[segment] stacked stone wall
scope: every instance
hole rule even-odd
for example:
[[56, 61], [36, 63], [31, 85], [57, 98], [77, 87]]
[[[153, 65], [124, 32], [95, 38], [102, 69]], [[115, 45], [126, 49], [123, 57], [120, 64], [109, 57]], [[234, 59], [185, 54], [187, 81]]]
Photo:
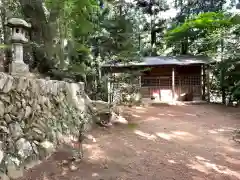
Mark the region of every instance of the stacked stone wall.
[[77, 135], [81, 123], [88, 123], [90, 118], [85, 111], [86, 97], [84, 93], [84, 83], [69, 83], [62, 81], [58, 81], [12, 76], [4, 73], [0, 73], [0, 177], [3, 179], [13, 179], [22, 175], [24, 169], [29, 168], [31, 164], [35, 164], [52, 153], [63, 136], [73, 136]]

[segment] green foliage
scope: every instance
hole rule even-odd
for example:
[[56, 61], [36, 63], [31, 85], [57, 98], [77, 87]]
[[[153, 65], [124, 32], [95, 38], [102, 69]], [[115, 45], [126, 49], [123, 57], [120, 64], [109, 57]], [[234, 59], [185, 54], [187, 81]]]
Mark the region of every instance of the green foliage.
[[167, 31], [165, 38], [168, 45], [177, 47], [177, 45], [187, 42], [188, 52], [191, 52], [195, 54], [203, 54], [208, 55], [214, 58], [220, 58], [221, 61], [211, 67], [214, 75], [214, 80], [212, 86], [212, 90], [216, 92], [216, 91], [223, 95], [223, 102], [227, 98], [224, 96], [229, 96], [230, 101], [235, 100], [239, 100], [239, 85], [240, 75], [239, 68], [236, 67], [239, 67], [238, 63], [240, 59], [239, 54], [239, 38], [238, 40], [239, 30], [238, 32], [239, 27], [231, 16], [232, 15], [222, 12], [208, 12], [206, 13], [201, 13], [191, 18], [185, 20], [185, 22]]
[[[161, 15], [172, 6], [167, 1], [157, 0], [152, 1], [140, 0], [127, 1], [123, 0], [46, 0], [39, 1], [33, 0], [26, 1], [22, 0], [15, 1], [9, 0], [3, 2], [1, 8], [1, 14], [2, 22], [5, 22], [7, 15], [14, 16], [25, 17], [27, 21], [31, 22], [33, 27], [31, 31], [31, 42], [28, 49], [31, 55], [29, 59], [31, 69], [37, 68], [40, 73], [48, 75], [55, 79], [71, 78], [75, 81], [85, 81], [87, 90], [94, 96], [102, 96], [97, 92], [105, 92], [105, 88], [106, 80], [101, 75], [100, 66], [107, 61], [120, 61], [124, 63], [134, 60], [139, 60], [142, 55], [150, 56], [161, 55], [163, 53], [172, 55], [181, 54], [203, 54], [215, 58], [217, 57], [222, 61], [212, 66], [215, 77], [215, 81], [213, 86], [217, 91], [221, 92], [225, 91], [235, 99], [239, 97], [239, 70], [238, 66], [240, 50], [239, 36], [240, 34], [240, 27], [237, 17], [225, 12], [223, 6], [226, 1], [224, 0], [215, 1], [211, 0], [193, 0], [189, 1], [175, 0], [175, 6], [179, 11], [175, 18], [166, 18]], [[7, 44], [8, 42], [9, 31], [2, 23], [3, 27], [2, 36], [5, 39], [0, 43]], [[4, 50], [9, 48], [0, 46]]]
[[1, 44], [0, 45], [0, 49], [6, 49], [10, 47], [9, 45]]
[[193, 18], [186, 20], [183, 24], [176, 27], [170, 30], [166, 33], [166, 39], [169, 41], [178, 41], [183, 39], [187, 37], [193, 37], [197, 36], [202, 33], [205, 33], [212, 32], [220, 28], [227, 28], [231, 26], [232, 24], [229, 17], [223, 13], [209, 12], [205, 13], [203, 13]]

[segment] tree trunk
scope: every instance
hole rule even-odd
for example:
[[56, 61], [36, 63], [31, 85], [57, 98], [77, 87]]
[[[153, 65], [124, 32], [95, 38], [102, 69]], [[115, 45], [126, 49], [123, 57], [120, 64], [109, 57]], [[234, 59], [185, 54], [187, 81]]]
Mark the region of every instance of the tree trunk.
[[[3, 41], [4, 45], [10, 45], [9, 40], [10, 36], [8, 35], [10, 35], [10, 31], [9, 30], [5, 24], [5, 23], [7, 19], [7, 11], [6, 9], [7, 5], [5, 0], [3, 0], [1, 6], [1, 21], [2, 29]], [[4, 49], [5, 58], [4, 56], [4, 59], [3, 64], [4, 70], [5, 72], [9, 72], [9, 64], [11, 63], [12, 59], [12, 55], [11, 46], [10, 46]]]
[[58, 6], [57, 9], [52, 9], [50, 12], [49, 18], [46, 16], [43, 4], [43, 0], [19, 0], [22, 10], [23, 14], [27, 21], [31, 23], [32, 27], [30, 35], [30, 40], [33, 44], [32, 48], [33, 58], [34, 59], [30, 66], [31, 69], [38, 68], [38, 69], [41, 73], [45, 73], [49, 71], [54, 66], [54, 62], [52, 61], [54, 54], [53, 47], [54, 43], [54, 39], [57, 33], [58, 27], [57, 29], [57, 24], [56, 22], [59, 15], [60, 8]]
[[188, 52], [188, 39], [187, 38], [185, 39], [184, 40], [182, 43], [181, 41], [181, 53], [182, 55], [186, 55]]
[[222, 99], [222, 103], [225, 104], [226, 104], [226, 96], [225, 81], [225, 75], [226, 69], [224, 63], [224, 59], [223, 55], [224, 49], [224, 41], [223, 37], [224, 33], [222, 32], [221, 40], [220, 44], [221, 42], [220, 46], [221, 44], [221, 61], [222, 65], [221, 70], [221, 85]]

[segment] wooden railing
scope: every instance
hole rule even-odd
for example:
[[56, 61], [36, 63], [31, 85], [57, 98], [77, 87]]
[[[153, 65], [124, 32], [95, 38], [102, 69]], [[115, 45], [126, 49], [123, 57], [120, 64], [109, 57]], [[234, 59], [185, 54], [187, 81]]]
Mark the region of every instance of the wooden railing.
[[[188, 85], [183, 86], [175, 86], [175, 95], [179, 96], [180, 95], [184, 93], [192, 92], [194, 97], [201, 97], [201, 85]], [[152, 92], [157, 90], [161, 91], [162, 90], [172, 90], [172, 88], [168, 86], [157, 86], [155, 87], [152, 86], [148, 87], [141, 87], [140, 91], [144, 99], [145, 98], [150, 98], [152, 96]]]

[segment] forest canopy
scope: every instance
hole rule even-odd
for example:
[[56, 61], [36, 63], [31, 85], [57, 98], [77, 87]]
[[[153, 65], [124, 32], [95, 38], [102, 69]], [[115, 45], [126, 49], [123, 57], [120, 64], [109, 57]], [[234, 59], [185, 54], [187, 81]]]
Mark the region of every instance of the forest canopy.
[[9, 42], [10, 30], [5, 24], [6, 20], [11, 17], [21, 17], [32, 24], [32, 28], [29, 34], [30, 43], [24, 47], [24, 61], [29, 64], [31, 71], [56, 79], [68, 78], [77, 81], [84, 81], [90, 93], [97, 97], [101, 91], [103, 78], [100, 75], [100, 66], [108, 60], [115, 60], [125, 62], [145, 56], [170, 55], [181, 55], [183, 54], [206, 55], [211, 57], [217, 61], [212, 67], [213, 77], [211, 84], [211, 90], [222, 95], [224, 102], [227, 96], [239, 101], [240, 93], [239, 40], [239, 30], [238, 16], [230, 10], [236, 8], [236, 1], [229, 2], [225, 0], [110, 0], [21, 0], [15, 1], [11, 0], [3, 0], [1, 3], [1, 46], [2, 52], [5, 56], [5, 67], [11, 60], [12, 53], [9, 49]]

